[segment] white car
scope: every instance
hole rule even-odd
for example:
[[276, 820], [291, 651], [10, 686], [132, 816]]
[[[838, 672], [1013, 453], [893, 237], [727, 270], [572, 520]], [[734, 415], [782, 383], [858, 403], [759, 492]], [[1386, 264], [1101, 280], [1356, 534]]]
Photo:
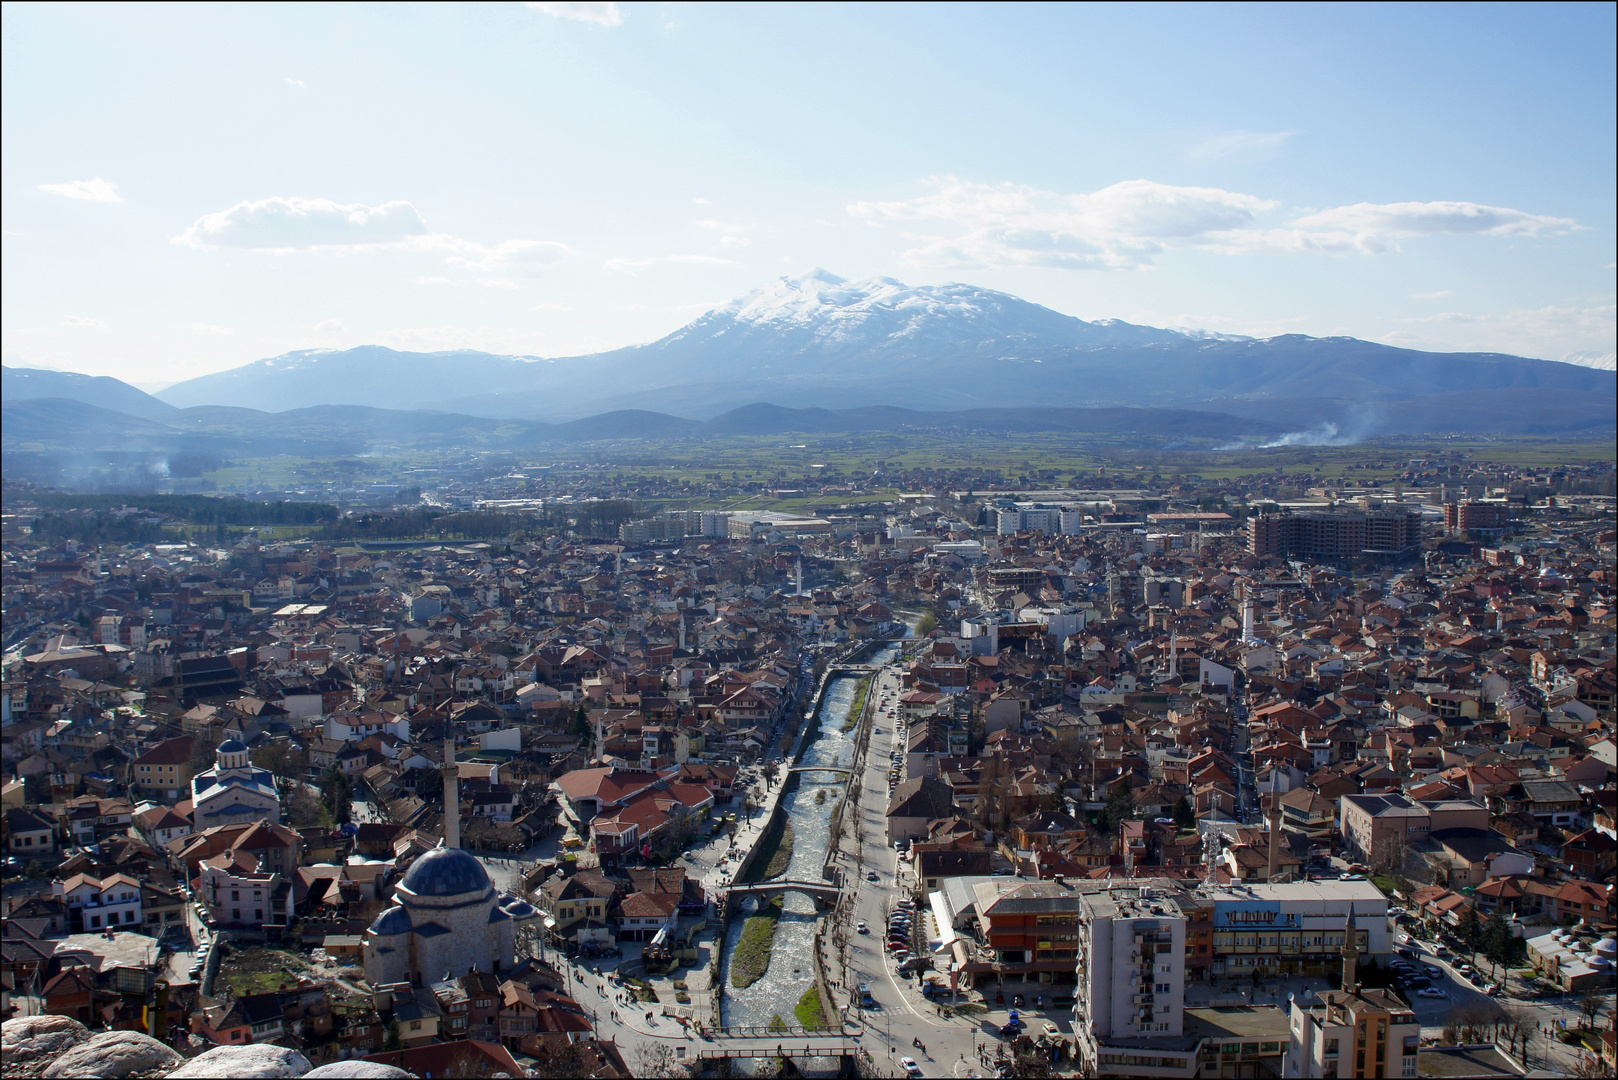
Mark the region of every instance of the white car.
[[920, 1066], [912, 1057], [901, 1057], [901, 1064], [904, 1068], [908, 1076], [915, 1077], [919, 1077], [923, 1075]]
[[1421, 989], [1416, 991], [1417, 996], [1428, 998], [1448, 998], [1447, 992], [1437, 988], [1430, 987]]

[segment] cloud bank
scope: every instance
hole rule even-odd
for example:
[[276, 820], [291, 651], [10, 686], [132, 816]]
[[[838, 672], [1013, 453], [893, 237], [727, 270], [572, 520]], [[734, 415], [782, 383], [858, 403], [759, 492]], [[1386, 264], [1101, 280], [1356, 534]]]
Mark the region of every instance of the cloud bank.
[[1386, 252], [1397, 249], [1399, 238], [1444, 234], [1539, 237], [1576, 229], [1574, 220], [1467, 202], [1360, 203], [1311, 213], [1282, 224], [1265, 224], [1260, 218], [1281, 208], [1277, 200], [1216, 188], [1169, 185], [1142, 179], [1121, 182], [1091, 193], [1063, 194], [1010, 183], [983, 184], [945, 175], [924, 181], [934, 191], [912, 200], [852, 203], [849, 214], [869, 222], [943, 222], [957, 227], [952, 235], [904, 233], [914, 245], [900, 256], [909, 266], [989, 267], [1047, 267], [1077, 269], [1133, 269], [1151, 266], [1155, 255], [1174, 249], [1195, 249], [1225, 254]]

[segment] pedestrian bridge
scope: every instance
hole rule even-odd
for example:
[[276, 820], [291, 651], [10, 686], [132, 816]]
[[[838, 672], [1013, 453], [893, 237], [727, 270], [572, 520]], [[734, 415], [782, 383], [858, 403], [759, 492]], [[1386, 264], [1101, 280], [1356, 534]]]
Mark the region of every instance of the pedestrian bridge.
[[853, 771], [850, 767], [828, 766], [798, 765], [787, 770], [789, 774], [815, 772], [826, 772], [844, 775], [853, 775]]
[[697, 1042], [690, 1057], [700, 1059], [745, 1058], [831, 1058], [853, 1056], [867, 1056], [859, 1044], [847, 1036], [831, 1035], [807, 1036], [795, 1033], [770, 1032], [761, 1030], [759, 1034], [735, 1035], [722, 1031], [711, 1032]]

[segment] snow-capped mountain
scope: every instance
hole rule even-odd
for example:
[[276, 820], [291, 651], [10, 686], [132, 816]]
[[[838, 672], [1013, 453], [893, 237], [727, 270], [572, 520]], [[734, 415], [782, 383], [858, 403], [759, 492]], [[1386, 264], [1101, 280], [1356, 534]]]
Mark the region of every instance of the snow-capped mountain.
[[1084, 321], [1004, 293], [965, 284], [913, 287], [884, 276], [853, 282], [821, 270], [775, 281], [706, 314], [656, 342], [589, 356], [546, 360], [472, 352], [408, 353], [373, 346], [337, 352], [302, 351], [172, 386], [157, 396], [175, 405], [225, 404], [275, 410], [334, 403], [432, 409], [490, 417], [559, 420], [630, 407], [705, 418], [753, 402], [834, 408], [883, 405], [928, 409], [1028, 406], [1143, 405], [1218, 409], [1306, 423], [1395, 402], [1408, 411], [1436, 395], [1450, 395], [1448, 406], [1433, 405], [1436, 424], [1446, 408], [1472, 408], [1455, 395], [1511, 393], [1523, 403], [1538, 395], [1548, 409], [1568, 395], [1612, 396], [1613, 375], [1586, 367], [1493, 354], [1426, 354], [1353, 339], [1292, 336], [1258, 339], [1154, 328], [1113, 320]]

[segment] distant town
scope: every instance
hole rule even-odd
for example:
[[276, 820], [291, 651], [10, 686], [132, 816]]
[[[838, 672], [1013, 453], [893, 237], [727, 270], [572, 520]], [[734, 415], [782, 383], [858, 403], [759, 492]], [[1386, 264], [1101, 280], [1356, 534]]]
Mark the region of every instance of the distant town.
[[1092, 449], [1078, 466], [913, 465], [912, 458], [775, 465], [531, 462], [511, 454], [239, 467], [211, 461], [206, 486], [177, 473], [162, 491], [85, 493], [8, 480], [3, 515], [4, 932], [0, 982], [8, 1076], [178, 1076], [219, 1046], [293, 1077], [858, 1075], [1251, 1077], [1604, 1076], [1614, 1073], [1618, 841], [1618, 548], [1612, 463], [1536, 464], [1428, 446], [1335, 448], [1329, 470], [1298, 461], [1214, 473]]

